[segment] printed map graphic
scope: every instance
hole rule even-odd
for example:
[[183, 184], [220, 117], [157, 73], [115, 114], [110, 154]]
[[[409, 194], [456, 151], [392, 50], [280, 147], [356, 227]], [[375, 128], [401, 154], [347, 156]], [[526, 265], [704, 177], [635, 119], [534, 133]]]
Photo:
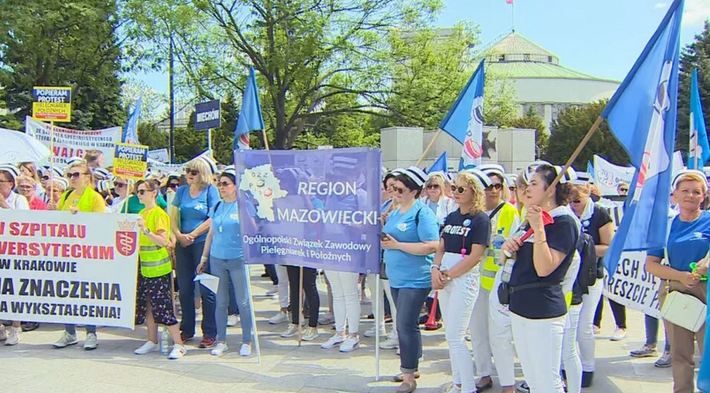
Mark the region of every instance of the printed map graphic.
[[270, 164], [264, 164], [250, 169], [246, 169], [241, 178], [239, 190], [251, 193], [252, 197], [258, 202], [257, 213], [257, 217], [271, 221], [275, 221], [273, 202], [276, 199], [282, 198], [288, 195], [287, 191], [281, 189], [280, 185], [280, 181], [273, 172]]

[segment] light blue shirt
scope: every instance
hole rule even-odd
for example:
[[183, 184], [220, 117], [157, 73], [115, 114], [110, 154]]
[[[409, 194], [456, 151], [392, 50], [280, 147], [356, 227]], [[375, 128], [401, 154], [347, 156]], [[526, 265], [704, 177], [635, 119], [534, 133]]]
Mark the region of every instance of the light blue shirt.
[[[697, 262], [705, 257], [708, 253], [710, 245], [710, 212], [704, 210], [698, 219], [691, 222], [687, 222], [681, 221], [679, 215], [674, 218], [671, 223], [666, 247], [668, 252], [668, 257], [670, 266], [677, 270], [691, 272], [690, 263]], [[664, 258], [664, 249], [648, 250], [648, 255]]]
[[211, 215], [212, 221], [211, 227], [213, 231], [210, 255], [216, 258], [223, 259], [243, 259], [243, 251], [238, 206], [236, 201], [228, 203], [221, 200], [217, 205]]
[[[220, 199], [217, 189], [212, 184], [207, 187], [195, 198], [190, 197], [189, 186], [185, 185], [180, 187], [176, 192], [172, 205], [178, 208], [180, 212], [180, 231], [185, 234], [190, 233], [209, 218], [209, 213]], [[207, 234], [205, 233], [195, 239], [194, 243], [205, 242]]]
[[[399, 208], [392, 212], [383, 228], [383, 232], [391, 236], [399, 242], [406, 243], [416, 243], [439, 240], [439, 225], [436, 217], [431, 209], [424, 205], [421, 201], [417, 200], [408, 211], [402, 214]], [[392, 288], [431, 288], [431, 277], [430, 268], [433, 261], [433, 254], [424, 256], [411, 254], [398, 250], [384, 250], [384, 257], [388, 279]], [[419, 224], [415, 225], [417, 213]]]

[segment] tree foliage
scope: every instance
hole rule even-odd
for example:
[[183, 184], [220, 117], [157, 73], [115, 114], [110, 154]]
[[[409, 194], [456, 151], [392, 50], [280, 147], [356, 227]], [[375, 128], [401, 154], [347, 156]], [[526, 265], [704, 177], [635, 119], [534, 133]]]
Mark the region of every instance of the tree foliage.
[[682, 51], [680, 61], [677, 130], [676, 143], [676, 150], [680, 150], [684, 152], [685, 157], [689, 149], [689, 125], [691, 78], [692, 70], [698, 68], [698, 83], [700, 92], [700, 96], [707, 126], [710, 112], [710, 21], [706, 21], [705, 26], [703, 31], [695, 37], [695, 41], [687, 45]]
[[[542, 158], [556, 164], [564, 164], [572, 154], [603, 110], [607, 103], [606, 99], [580, 107], [571, 107], [561, 112], [558, 117], [553, 121], [548, 146]], [[603, 157], [609, 161], [619, 165], [627, 165], [629, 161], [628, 155], [612, 134], [605, 119], [574, 162], [573, 166], [578, 169], [586, 168], [587, 161], [592, 159], [595, 154]]]
[[147, 85], [144, 81], [134, 78], [130, 78], [121, 86], [121, 102], [125, 112], [133, 111], [139, 98], [142, 98], [142, 103], [140, 121], [143, 122], [154, 123], [162, 120], [161, 115], [161, 111], [168, 103], [166, 95], [159, 93], [154, 89]]
[[112, 0], [0, 0], [0, 84], [4, 89], [4, 105], [11, 113], [0, 120], [0, 125], [15, 128], [24, 122], [24, 117], [31, 114], [32, 98], [31, 94], [33, 86], [72, 86], [72, 121], [67, 127], [84, 129], [101, 128], [122, 124], [125, 118], [120, 101], [120, 79], [121, 43], [117, 38], [117, 33], [121, 26], [117, 13], [116, 3]]

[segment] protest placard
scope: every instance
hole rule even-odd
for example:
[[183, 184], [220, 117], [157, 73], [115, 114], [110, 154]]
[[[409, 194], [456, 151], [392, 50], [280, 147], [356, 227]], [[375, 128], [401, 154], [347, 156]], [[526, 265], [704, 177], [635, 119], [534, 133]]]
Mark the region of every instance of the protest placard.
[[120, 143], [116, 144], [113, 165], [113, 172], [114, 176], [131, 179], [140, 180], [144, 178], [147, 167], [148, 154], [149, 146]]
[[604, 279], [604, 288], [603, 292], [606, 297], [616, 302], [632, 309], [640, 311], [646, 314], [660, 319], [660, 305], [658, 295], [658, 290], [661, 284], [661, 280], [646, 271], [645, 267], [646, 251], [630, 251], [628, 252], [622, 252], [618, 266], [612, 279], [607, 274]]
[[617, 187], [622, 182], [629, 184], [631, 183], [635, 169], [634, 167], [625, 167], [616, 165], [609, 162], [597, 155], [594, 155], [593, 160], [594, 174], [595, 184], [603, 195], [618, 195]]
[[169, 163], [170, 161], [169, 153], [167, 148], [164, 148], [160, 149], [150, 150], [148, 153], [148, 158], [165, 164]]
[[73, 216], [70, 212], [2, 210], [0, 216], [0, 319], [38, 322], [79, 324], [133, 328], [134, 324], [138, 254], [137, 215], [80, 213]]
[[[284, 264], [362, 273], [378, 273], [380, 264], [380, 224], [378, 218], [381, 197], [380, 188], [381, 153], [378, 149], [360, 148], [353, 149], [278, 151], [248, 150], [235, 154], [239, 203], [239, 214], [243, 240], [245, 262], [252, 264]], [[313, 171], [302, 162], [321, 162], [320, 171]]]
[[37, 120], [59, 122], [71, 122], [71, 87], [34, 87], [32, 94], [34, 100], [32, 108], [32, 117]]
[[113, 165], [114, 150], [117, 143], [121, 142], [121, 127], [113, 127], [105, 129], [83, 131], [70, 129], [54, 126], [54, 142], [53, 147], [50, 141], [50, 124], [37, 121], [28, 116], [25, 122], [25, 132], [47, 146], [54, 149], [53, 154], [55, 163], [61, 165], [66, 164], [67, 160], [72, 157], [84, 157], [85, 151], [94, 149], [99, 150], [103, 153], [105, 167]]

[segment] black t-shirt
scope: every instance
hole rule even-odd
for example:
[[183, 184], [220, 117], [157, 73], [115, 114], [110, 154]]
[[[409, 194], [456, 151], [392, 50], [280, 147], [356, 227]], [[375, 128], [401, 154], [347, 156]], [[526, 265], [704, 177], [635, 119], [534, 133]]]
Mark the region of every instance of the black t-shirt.
[[599, 232], [600, 228], [613, 221], [608, 211], [605, 209], [595, 205], [594, 210], [592, 216], [589, 220], [582, 220], [582, 228], [584, 232], [589, 234], [594, 240], [594, 244], [600, 244], [600, 234]]
[[474, 215], [468, 214], [462, 214], [459, 209], [449, 214], [444, 222], [444, 227], [442, 231], [442, 236], [444, 243], [445, 252], [460, 254], [462, 248], [466, 248], [466, 255], [470, 255], [472, 244], [479, 244], [488, 247], [490, 242], [491, 228], [490, 220], [487, 214], [480, 212]]
[[567, 313], [567, 308], [561, 286], [575, 252], [579, 234], [574, 218], [565, 215], [555, 217], [554, 223], [545, 227], [547, 243], [549, 247], [566, 255], [556, 270], [546, 277], [537, 276], [533, 263], [533, 242], [525, 242], [517, 253], [517, 259], [511, 277], [510, 286], [514, 287], [526, 284], [539, 283], [549, 284], [549, 286], [524, 289], [511, 294], [509, 310], [527, 319], [543, 319], [559, 317]]

